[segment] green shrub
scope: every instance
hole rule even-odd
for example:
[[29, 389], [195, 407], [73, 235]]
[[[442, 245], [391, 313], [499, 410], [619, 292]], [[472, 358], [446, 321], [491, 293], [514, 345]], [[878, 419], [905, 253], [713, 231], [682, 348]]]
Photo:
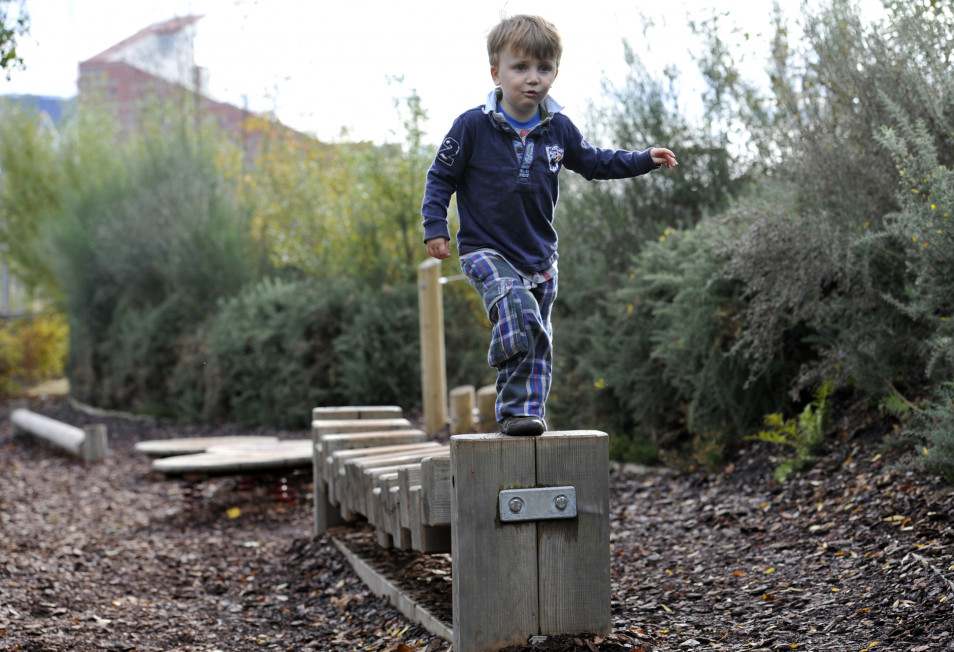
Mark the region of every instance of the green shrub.
[[347, 328], [334, 342], [339, 388], [349, 403], [361, 405], [395, 404], [407, 409], [419, 408], [421, 403], [420, 351], [416, 285], [386, 287], [377, 292], [364, 294], [354, 312], [348, 319]]
[[334, 342], [350, 328], [356, 314], [361, 310], [362, 301], [353, 284], [345, 281], [332, 284], [305, 280], [287, 281], [267, 278], [248, 287], [237, 296], [222, 303], [210, 326], [208, 370], [204, 372], [205, 393], [203, 415], [205, 420], [302, 427], [310, 422], [311, 408], [323, 405], [340, 405], [348, 399], [340, 383], [340, 373]]
[[923, 438], [927, 444], [921, 447], [920, 453], [912, 458], [915, 464], [942, 476], [950, 483], [954, 483], [954, 382], [944, 382], [937, 386], [930, 401], [926, 402], [923, 411], [917, 414], [915, 425], [908, 429], [908, 434], [913, 438]]
[[[495, 383], [496, 371], [487, 364], [487, 355], [490, 342], [491, 326], [485, 312], [479, 294], [465, 281], [444, 284], [443, 289], [446, 375], [449, 388], [465, 385], [481, 386]], [[416, 402], [421, 400], [419, 395]]]
[[754, 379], [743, 357], [730, 354], [741, 327], [742, 304], [739, 283], [722, 276], [722, 262], [717, 254], [734, 231], [726, 226], [708, 222], [689, 231], [668, 231], [659, 241], [645, 246], [634, 262], [631, 274], [621, 280], [621, 289], [607, 296], [590, 314], [575, 325], [574, 358], [563, 366], [556, 396], [562, 426], [564, 415], [575, 412], [563, 403], [585, 406], [574, 414], [587, 416], [593, 422], [569, 426], [608, 429], [611, 434], [642, 440], [644, 446], [674, 448], [693, 436], [704, 435], [710, 442], [718, 438], [727, 447], [757, 426], [761, 415], [787, 405], [776, 367], [770, 366]]
[[[950, 167], [954, 162], [954, 136], [946, 156], [935, 144], [936, 137], [923, 122], [911, 123], [909, 117], [898, 111], [894, 125], [883, 129], [878, 138], [894, 156], [900, 181], [898, 196], [900, 210], [886, 216], [882, 237], [904, 262], [903, 286], [884, 289], [889, 302], [916, 325], [914, 332], [919, 338], [918, 347], [925, 363], [926, 376], [938, 379], [948, 379], [954, 372], [954, 291], [950, 281], [954, 268], [954, 174]], [[945, 131], [954, 134], [954, 123], [948, 122]]]
[[881, 392], [885, 378], [908, 373], [913, 363], [911, 342], [900, 334], [910, 334], [910, 321], [883, 301], [883, 289], [897, 284], [900, 266], [887, 248], [857, 245], [865, 229], [845, 230], [825, 214], [797, 214], [776, 203], [755, 200], [741, 203], [720, 219], [735, 223], [738, 236], [724, 243], [719, 253], [727, 260], [721, 275], [738, 283], [742, 302], [739, 333], [731, 351], [747, 361], [752, 381], [768, 373], [789, 391], [796, 403], [805, 392], [832, 377], [839, 386], [852, 381], [859, 390]]

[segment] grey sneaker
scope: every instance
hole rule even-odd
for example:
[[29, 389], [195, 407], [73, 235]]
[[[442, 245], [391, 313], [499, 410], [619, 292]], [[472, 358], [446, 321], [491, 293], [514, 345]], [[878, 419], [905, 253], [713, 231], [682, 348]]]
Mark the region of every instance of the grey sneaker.
[[546, 425], [542, 418], [532, 416], [506, 416], [498, 423], [501, 434], [512, 436], [536, 436], [540, 435], [546, 431]]

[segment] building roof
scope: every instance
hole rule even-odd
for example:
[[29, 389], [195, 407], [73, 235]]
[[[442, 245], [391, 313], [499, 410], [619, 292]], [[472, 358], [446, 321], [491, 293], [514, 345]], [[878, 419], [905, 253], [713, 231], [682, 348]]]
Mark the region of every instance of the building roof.
[[174, 18], [153, 24], [126, 38], [100, 53], [81, 63], [111, 61], [114, 55], [136, 42], [154, 34], [161, 34], [174, 33], [179, 31], [203, 18], [203, 15], [189, 15]]

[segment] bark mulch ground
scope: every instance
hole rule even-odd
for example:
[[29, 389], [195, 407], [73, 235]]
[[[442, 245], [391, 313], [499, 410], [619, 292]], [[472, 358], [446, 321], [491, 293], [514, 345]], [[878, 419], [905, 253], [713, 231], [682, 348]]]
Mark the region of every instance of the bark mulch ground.
[[[11, 436], [8, 409], [0, 406], [0, 650], [154, 651], [337, 650], [447, 652], [451, 645], [410, 622], [364, 586], [328, 536], [312, 537], [310, 476], [286, 477], [287, 490], [279, 491], [277, 479], [246, 485], [231, 477], [211, 478], [193, 488], [150, 471], [150, 460], [133, 450], [137, 441], [187, 436], [266, 433], [262, 430], [185, 425], [163, 420], [92, 416], [61, 398], [31, 400], [33, 410], [71, 424], [106, 423], [109, 433], [110, 459], [87, 464], [41, 442]], [[815, 466], [781, 485], [774, 483], [771, 455], [782, 452], [758, 443], [743, 451], [723, 474], [636, 474], [616, 472], [611, 476], [612, 634], [550, 637], [543, 645], [513, 647], [507, 652], [723, 650], [933, 651], [954, 649], [954, 493], [936, 478], [897, 465], [901, 452], [871, 429], [835, 438]], [[382, 551], [359, 526], [334, 533], [438, 616], [450, 623], [450, 557]], [[308, 432], [268, 432], [283, 438], [308, 437]]]

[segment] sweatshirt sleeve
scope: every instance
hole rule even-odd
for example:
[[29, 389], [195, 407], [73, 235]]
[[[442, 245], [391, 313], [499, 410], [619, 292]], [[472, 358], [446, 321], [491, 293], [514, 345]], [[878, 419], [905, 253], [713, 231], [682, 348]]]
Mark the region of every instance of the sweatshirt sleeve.
[[464, 116], [460, 116], [454, 123], [442, 141], [434, 160], [427, 174], [425, 191], [421, 211], [423, 219], [424, 241], [439, 237], [450, 239], [447, 215], [451, 197], [455, 192], [466, 168], [467, 159], [470, 155]]
[[661, 166], [654, 163], [650, 154], [651, 148], [641, 152], [624, 150], [603, 149], [592, 146], [582, 135], [573, 123], [567, 119], [566, 124], [567, 130], [565, 167], [579, 174], [588, 180], [597, 180], [628, 178], [645, 174]]

